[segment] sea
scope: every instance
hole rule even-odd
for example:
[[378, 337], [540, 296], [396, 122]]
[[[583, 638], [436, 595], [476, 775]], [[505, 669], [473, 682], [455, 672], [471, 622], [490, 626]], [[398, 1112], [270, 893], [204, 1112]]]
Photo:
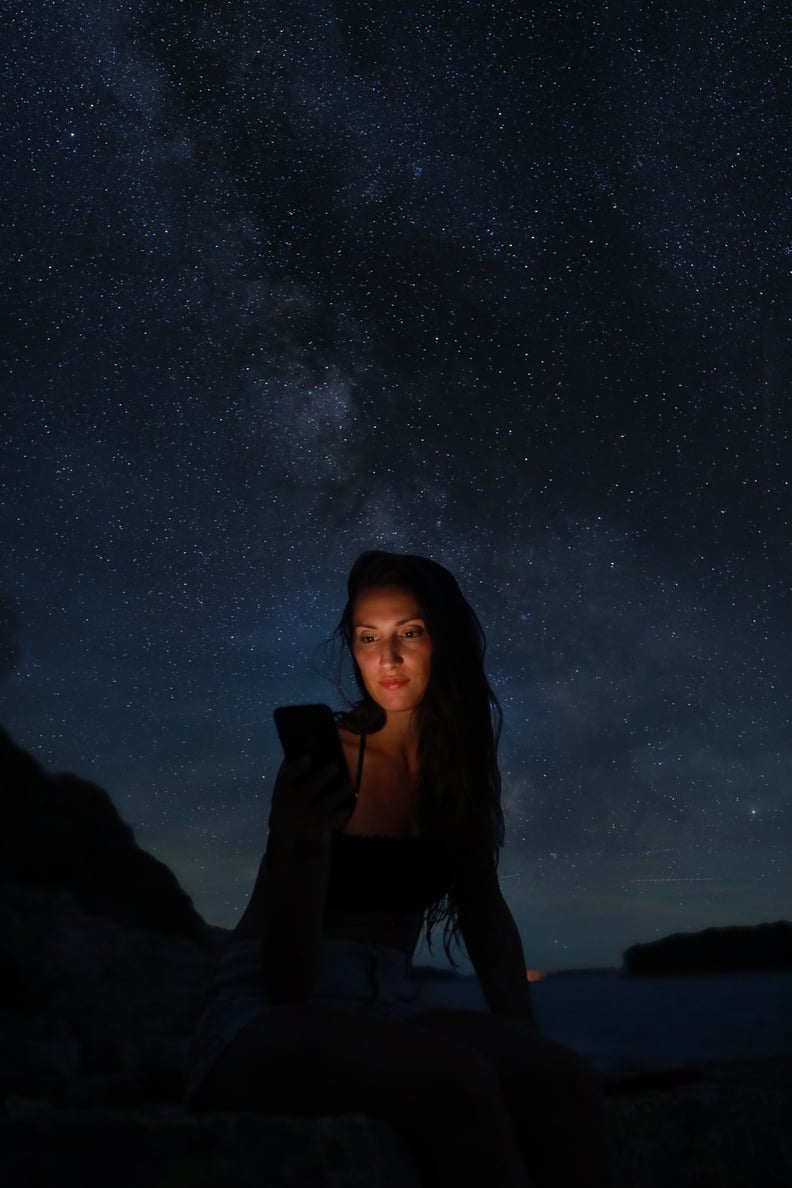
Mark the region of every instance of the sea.
[[[582, 1055], [605, 1077], [666, 1070], [679, 1066], [792, 1057], [792, 972], [692, 975], [628, 976], [616, 968], [547, 973], [531, 985], [536, 1020], [542, 1032]], [[421, 971], [422, 981], [433, 998], [450, 1006], [479, 1010], [487, 1009], [475, 977]]]

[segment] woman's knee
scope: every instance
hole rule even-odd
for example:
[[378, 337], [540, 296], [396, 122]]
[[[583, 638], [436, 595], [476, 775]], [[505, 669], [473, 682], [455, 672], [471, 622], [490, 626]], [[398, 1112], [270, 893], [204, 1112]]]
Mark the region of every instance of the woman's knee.
[[549, 1069], [551, 1080], [558, 1085], [560, 1090], [580, 1100], [596, 1100], [602, 1097], [602, 1089], [600, 1081], [593, 1067], [582, 1057], [575, 1052], [550, 1040], [552, 1047]]
[[495, 1067], [487, 1057], [475, 1049], [450, 1044], [442, 1059], [435, 1059], [427, 1069], [416, 1069], [416, 1083], [422, 1083], [425, 1097], [438, 1109], [448, 1109], [458, 1118], [466, 1116], [480, 1118], [482, 1114], [500, 1111], [504, 1105], [501, 1082]]

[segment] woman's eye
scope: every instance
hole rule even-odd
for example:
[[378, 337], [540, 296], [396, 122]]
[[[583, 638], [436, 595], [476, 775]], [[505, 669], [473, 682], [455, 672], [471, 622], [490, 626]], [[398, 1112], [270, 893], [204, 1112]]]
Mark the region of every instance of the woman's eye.
[[420, 628], [407, 629], [403, 634], [407, 638], [417, 638], [423, 634], [423, 630]]

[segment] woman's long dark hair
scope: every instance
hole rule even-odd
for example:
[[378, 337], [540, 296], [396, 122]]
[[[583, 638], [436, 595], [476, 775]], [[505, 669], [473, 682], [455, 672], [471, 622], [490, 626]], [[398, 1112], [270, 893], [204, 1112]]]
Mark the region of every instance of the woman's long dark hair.
[[[357, 558], [348, 577], [348, 599], [333, 639], [343, 645], [336, 669], [337, 685], [351, 707], [341, 723], [357, 733], [374, 733], [384, 725], [385, 712], [369, 695], [353, 653], [353, 616], [356, 600], [365, 589], [392, 584], [409, 590], [419, 603], [432, 643], [430, 675], [425, 695], [417, 710], [421, 772], [416, 821], [421, 835], [436, 843], [452, 870], [463, 862], [497, 861], [504, 834], [500, 774], [496, 757], [503, 713], [484, 672], [485, 638], [480, 622], [448, 569], [423, 556], [367, 551]], [[459, 942], [458, 912], [452, 884], [448, 895], [427, 909], [424, 922], [430, 951], [432, 929], [443, 921], [443, 945], [452, 963], [451, 942]], [[343, 659], [351, 660], [359, 700], [351, 699], [343, 692]]]

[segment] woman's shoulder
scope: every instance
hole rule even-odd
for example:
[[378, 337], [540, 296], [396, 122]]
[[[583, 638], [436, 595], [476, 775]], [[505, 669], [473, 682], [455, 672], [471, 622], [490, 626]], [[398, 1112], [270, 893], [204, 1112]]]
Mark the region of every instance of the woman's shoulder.
[[339, 737], [345, 749], [351, 749], [357, 751], [361, 743], [362, 733], [356, 730], [346, 723], [340, 722], [337, 719], [336, 726]]
[[350, 711], [339, 711], [334, 714], [336, 727], [340, 738], [345, 750], [352, 751], [357, 754], [360, 749], [365, 749], [367, 754], [371, 751], [377, 751], [376, 742], [372, 745], [371, 735], [367, 725], [354, 709]]
[[338, 731], [351, 737], [357, 737], [364, 733], [363, 729], [360, 723], [359, 718], [354, 709], [348, 710], [333, 710], [333, 717]]

